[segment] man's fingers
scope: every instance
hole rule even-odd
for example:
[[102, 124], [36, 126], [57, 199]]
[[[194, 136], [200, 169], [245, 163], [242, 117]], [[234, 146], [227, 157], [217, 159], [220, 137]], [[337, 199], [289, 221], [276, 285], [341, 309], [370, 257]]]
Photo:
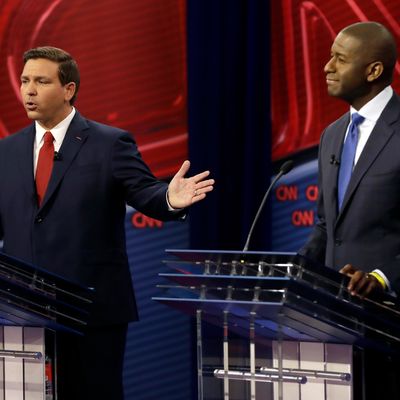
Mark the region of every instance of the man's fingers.
[[210, 188], [211, 191], [213, 186], [215, 182], [214, 179], [207, 179], [209, 180], [205, 180], [198, 183], [196, 185], [197, 190], [201, 190], [204, 191], [206, 189]]
[[348, 286], [349, 290], [354, 294], [363, 294], [370, 282], [367, 274], [361, 271], [357, 271], [353, 276]]
[[194, 194], [194, 196], [198, 196], [197, 197], [203, 194], [205, 194], [213, 190], [213, 186], [212, 185], [208, 185], [208, 186], [203, 187], [199, 189], [195, 189]]
[[351, 278], [350, 279], [347, 288], [352, 295], [361, 297], [362, 298], [366, 297], [372, 292], [376, 290], [382, 289], [382, 286], [379, 282], [374, 276], [362, 271], [355, 268], [350, 264], [346, 264], [339, 272]]
[[[202, 181], [210, 175], [210, 171], [207, 170], [195, 175], [189, 179], [197, 185], [196, 189], [200, 189], [206, 186], [215, 184], [213, 179], [206, 180], [205, 182]], [[185, 160], [178, 171], [175, 176], [177, 178], [184, 178], [186, 174], [189, 170], [191, 165], [189, 160]]]
[[356, 270], [355, 269], [351, 264], [346, 264], [339, 272], [346, 275], [351, 276], [353, 275]]
[[190, 161], [186, 160], [182, 163], [182, 164], [179, 170], [176, 174], [175, 176], [181, 178], [183, 178], [188, 171], [190, 167]]
[[[363, 298], [367, 297], [369, 295], [374, 291], [382, 289], [381, 285], [376, 278], [371, 275], [366, 273], [362, 273], [362, 276], [357, 276], [357, 279], [354, 280], [352, 287], [350, 290], [352, 295], [357, 295]], [[352, 279], [351, 281], [353, 281], [353, 277]]]
[[351, 277], [351, 278], [348, 284], [348, 290], [351, 291], [356, 291], [356, 289], [358, 286], [359, 282], [362, 277], [362, 274], [360, 277], [360, 271], [357, 271], [349, 276], [349, 273], [346, 275]]
[[[202, 182], [208, 175], [209, 177], [210, 171], [205, 171], [196, 175], [195, 175], [191, 178], [196, 184]], [[211, 179], [210, 181], [212, 181]]]
[[206, 197], [206, 193], [201, 193], [203, 194], [199, 194], [194, 197], [193, 196], [192, 203], [193, 204], [204, 199]]

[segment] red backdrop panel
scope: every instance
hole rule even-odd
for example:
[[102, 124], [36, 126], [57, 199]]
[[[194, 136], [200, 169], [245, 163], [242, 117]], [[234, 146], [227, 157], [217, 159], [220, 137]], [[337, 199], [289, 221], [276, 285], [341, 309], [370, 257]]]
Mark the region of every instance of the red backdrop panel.
[[115, 0], [42, 0], [8, 0], [0, 3], [0, 87], [2, 99], [0, 103], [0, 137], [6, 136], [29, 123], [19, 99], [19, 78], [22, 68], [21, 56], [26, 49], [43, 45], [52, 45], [67, 50], [77, 59], [81, 72], [82, 84], [76, 105], [80, 112], [92, 119], [124, 128], [133, 132], [144, 158], [159, 177], [171, 176], [187, 156], [187, 146], [186, 33], [185, 0], [155, 0], [137, 1]]
[[[283, 0], [279, 1], [271, 1], [272, 71], [272, 154], [274, 160], [288, 156], [298, 151], [317, 145], [323, 128], [346, 111], [348, 106], [344, 103], [328, 96], [323, 68], [329, 58], [331, 45], [337, 33], [347, 25], [360, 21], [372, 20], [383, 23], [391, 30], [400, 46], [400, 9], [398, 0], [315, 0], [311, 1], [299, 0]], [[399, 61], [396, 66], [394, 88], [400, 91], [400, 66]]]

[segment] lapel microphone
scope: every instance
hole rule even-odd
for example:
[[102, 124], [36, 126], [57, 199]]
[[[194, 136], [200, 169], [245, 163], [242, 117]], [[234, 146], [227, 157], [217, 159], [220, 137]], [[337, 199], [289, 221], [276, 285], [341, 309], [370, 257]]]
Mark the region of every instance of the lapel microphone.
[[333, 165], [339, 166], [340, 164], [340, 160], [336, 159], [336, 157], [333, 153], [330, 157], [330, 164]]

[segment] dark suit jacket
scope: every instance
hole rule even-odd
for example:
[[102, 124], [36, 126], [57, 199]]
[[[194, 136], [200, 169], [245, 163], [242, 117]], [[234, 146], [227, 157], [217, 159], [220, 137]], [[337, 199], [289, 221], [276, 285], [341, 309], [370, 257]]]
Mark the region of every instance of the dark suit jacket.
[[82, 284], [95, 287], [96, 291], [92, 320], [93, 324], [109, 324], [126, 322], [138, 318], [126, 252], [124, 222], [127, 203], [149, 216], [163, 220], [179, 218], [179, 214], [168, 211], [166, 200], [167, 184], [156, 180], [143, 161], [129, 132], [87, 120], [77, 113], [71, 123], [59, 152], [61, 158], [55, 162], [47, 191], [41, 207], [37, 207], [33, 170], [33, 145], [35, 134], [34, 124], [0, 141], [0, 228], [4, 241], [4, 252], [57, 274]]
[[338, 270], [348, 263], [368, 272], [375, 268], [381, 269], [390, 281], [393, 289], [400, 293], [400, 99], [395, 93], [378, 120], [354, 169], [344, 200], [342, 208], [338, 213], [337, 198], [337, 182], [339, 166], [331, 163], [332, 154], [336, 159], [340, 158], [344, 137], [350, 116], [348, 112], [325, 129], [321, 139], [319, 153], [319, 181], [318, 222], [306, 245], [299, 252], [316, 260]]

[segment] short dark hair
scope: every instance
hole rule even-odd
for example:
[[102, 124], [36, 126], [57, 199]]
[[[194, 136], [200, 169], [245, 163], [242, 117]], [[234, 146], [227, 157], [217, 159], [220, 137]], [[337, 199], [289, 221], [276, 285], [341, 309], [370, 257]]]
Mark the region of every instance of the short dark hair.
[[381, 78], [384, 84], [390, 84], [393, 79], [393, 74], [397, 59], [397, 49], [396, 42], [392, 33], [383, 25], [377, 22], [371, 21], [367, 21], [365, 22], [359, 22], [349, 25], [341, 31], [342, 33], [356, 38], [361, 41], [363, 48], [367, 51], [371, 61], [378, 61], [382, 62], [384, 69]]
[[61, 49], [55, 47], [47, 46], [30, 49], [23, 54], [23, 60], [24, 66], [28, 60], [35, 59], [47, 59], [55, 62], [59, 64], [58, 74], [60, 82], [63, 86], [73, 81], [77, 87], [73, 96], [70, 101], [71, 106], [75, 101], [79, 89], [80, 83], [80, 76], [78, 66], [76, 62], [69, 53]]

